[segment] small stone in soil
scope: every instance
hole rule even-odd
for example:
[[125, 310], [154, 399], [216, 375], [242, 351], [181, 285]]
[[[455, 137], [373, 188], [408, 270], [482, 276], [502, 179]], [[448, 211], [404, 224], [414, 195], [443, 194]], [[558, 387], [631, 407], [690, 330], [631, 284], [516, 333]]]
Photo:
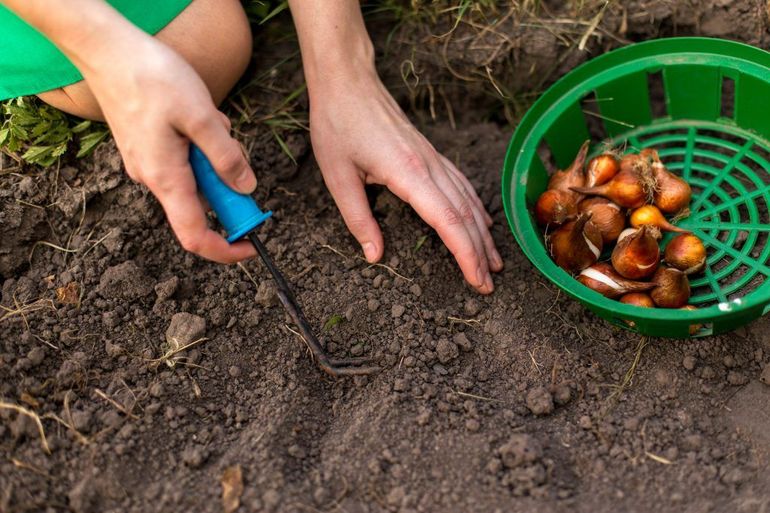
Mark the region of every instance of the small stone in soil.
[[179, 278], [176, 276], [174, 276], [155, 285], [154, 289], [157, 296], [157, 301], [163, 301], [172, 297], [176, 291], [179, 285]]
[[473, 317], [478, 314], [481, 310], [482, 306], [479, 301], [474, 298], [469, 298], [464, 305], [464, 313], [469, 316]]
[[571, 389], [568, 385], [564, 384], [560, 384], [553, 387], [551, 391], [554, 401], [557, 405], [562, 406], [568, 403], [571, 399]]
[[730, 371], [727, 376], [727, 380], [730, 385], [737, 386], [745, 385], [749, 381], [747, 376], [740, 372], [734, 371]]
[[373, 298], [373, 299], [368, 300], [367, 307], [370, 312], [374, 312], [378, 310], [380, 306], [380, 302], [376, 299]]
[[764, 367], [760, 377], [760, 381], [766, 385], [770, 385], [770, 364], [768, 364], [764, 366]]
[[460, 332], [454, 335], [453, 341], [461, 350], [466, 351], [470, 351], [472, 348], [472, 343], [464, 333]]
[[180, 312], [173, 316], [165, 334], [167, 342], [174, 347], [181, 347], [200, 339], [204, 335], [206, 328], [206, 321], [199, 316], [184, 312]]
[[696, 365], [696, 359], [693, 355], [688, 355], [683, 358], [682, 363], [683, 367], [687, 370], [690, 371], [694, 370], [694, 369]]
[[436, 348], [436, 352], [439, 360], [443, 365], [455, 359], [459, 354], [459, 350], [457, 345], [450, 341], [445, 338], [443, 338], [438, 341]]
[[526, 398], [526, 403], [529, 410], [535, 415], [540, 416], [547, 415], [553, 412], [554, 408], [553, 396], [551, 394], [546, 388], [541, 386], [542, 387], [536, 387], [529, 391]]
[[514, 468], [533, 463], [542, 457], [542, 448], [540, 444], [536, 439], [529, 435], [524, 433], [518, 433], [511, 436], [508, 442], [499, 448], [499, 451], [503, 465], [507, 468]]
[[399, 318], [404, 314], [405, 310], [406, 310], [404, 306], [400, 304], [394, 304], [392, 307], [391, 311], [393, 319], [394, 318]]

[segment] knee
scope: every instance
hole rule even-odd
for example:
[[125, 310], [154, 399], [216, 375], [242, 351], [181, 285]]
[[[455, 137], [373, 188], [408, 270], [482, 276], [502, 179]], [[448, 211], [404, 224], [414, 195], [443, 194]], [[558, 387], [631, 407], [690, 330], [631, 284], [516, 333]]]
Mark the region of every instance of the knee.
[[80, 118], [97, 121], [104, 121], [104, 117], [100, 107], [96, 99], [85, 81], [81, 81], [74, 84], [60, 88], [44, 92], [37, 95], [44, 102], [62, 111]]
[[196, 0], [170, 24], [159, 33], [157, 37], [180, 53], [195, 69], [207, 85], [216, 104], [220, 104], [245, 71], [251, 58], [253, 42], [249, 22], [239, 0]]

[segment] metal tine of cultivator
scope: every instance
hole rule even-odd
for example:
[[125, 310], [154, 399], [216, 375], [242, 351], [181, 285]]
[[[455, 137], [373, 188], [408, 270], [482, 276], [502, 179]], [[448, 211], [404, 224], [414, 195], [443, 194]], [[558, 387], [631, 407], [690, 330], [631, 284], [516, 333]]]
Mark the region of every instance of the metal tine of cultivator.
[[264, 245], [255, 233], [251, 232], [247, 236], [258, 252], [265, 265], [270, 272], [277, 286], [277, 294], [284, 307], [298, 328], [302, 337], [312, 352], [317, 365], [328, 374], [334, 376], [344, 376], [367, 375], [379, 371], [380, 367], [367, 365], [373, 360], [369, 358], [333, 358], [327, 353], [313, 333], [290, 287], [282, 274], [277, 268]]

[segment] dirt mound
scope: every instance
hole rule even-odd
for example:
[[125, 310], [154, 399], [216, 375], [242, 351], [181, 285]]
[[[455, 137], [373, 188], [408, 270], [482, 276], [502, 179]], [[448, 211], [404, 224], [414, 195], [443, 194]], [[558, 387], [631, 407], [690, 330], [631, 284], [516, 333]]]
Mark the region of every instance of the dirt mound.
[[[103, 146], [92, 159], [54, 173], [11, 173], [0, 176], [0, 274], [3, 278], [0, 323], [0, 511], [70, 511], [79, 512], [222, 511], [223, 478], [230, 495], [243, 487], [240, 511], [387, 511], [686, 512], [762, 511], [768, 508], [768, 441], [764, 411], [770, 407], [770, 320], [764, 319], [728, 335], [695, 341], [647, 340], [608, 325], [559, 292], [540, 276], [515, 245], [502, 212], [499, 175], [511, 130], [492, 123], [473, 123], [455, 130], [450, 121], [425, 125], [426, 135], [469, 176], [496, 222], [492, 232], [505, 260], [505, 271], [495, 277], [496, 293], [479, 298], [463, 284], [449, 251], [413, 212], [385, 190], [373, 189], [370, 198], [388, 244], [382, 265], [370, 266], [354, 256], [358, 251], [324, 187], [303, 133], [289, 140], [301, 164], [295, 167], [269, 132], [251, 145], [251, 154], [263, 155], [258, 200], [275, 215], [262, 229], [269, 249], [294, 286], [312, 324], [335, 356], [376, 356], [384, 370], [368, 378], [332, 380], [318, 371], [275, 298], [275, 289], [258, 261], [246, 263], [257, 285], [238, 267], [215, 265], [182, 252], [163, 220], [162, 211], [147, 191], [125, 180], [114, 146]], [[717, 31], [727, 19], [737, 23], [733, 37], [766, 39], [759, 2], [680, 3], [644, 2], [646, 19], [634, 2], [612, 3], [602, 21], [602, 30], [615, 31], [627, 20], [626, 38], [691, 31]], [[547, 28], [517, 27], [518, 67], [563, 56], [563, 47], [551, 37], [559, 12], [554, 8]], [[479, 118], [477, 105], [452, 103], [458, 117]], [[601, 32], [588, 40], [593, 50], [620, 43]], [[553, 73], [585, 57], [569, 52]], [[571, 26], [576, 39], [586, 30], [583, 22]], [[452, 59], [462, 59], [465, 51], [448, 49]], [[468, 52], [479, 64], [490, 57]]]

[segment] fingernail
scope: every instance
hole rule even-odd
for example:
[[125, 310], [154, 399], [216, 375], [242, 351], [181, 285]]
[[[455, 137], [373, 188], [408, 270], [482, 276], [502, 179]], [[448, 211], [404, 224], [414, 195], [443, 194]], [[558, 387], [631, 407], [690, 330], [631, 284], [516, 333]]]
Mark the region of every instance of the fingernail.
[[235, 180], [235, 184], [238, 191], [244, 194], [250, 194], [255, 190], [257, 182], [256, 183], [256, 178], [253, 173], [245, 169]]
[[477, 287], [481, 288], [485, 285], [487, 277], [488, 277], [488, 273], [480, 267], [477, 270]]
[[497, 250], [494, 250], [492, 255], [493, 261], [496, 267], [496, 268], [500, 269], [502, 268], [504, 264], [502, 259], [501, 256]]
[[491, 292], [494, 290], [494, 286], [492, 278], [490, 274], [487, 274], [485, 282], [485, 290], [489, 292]]
[[376, 246], [370, 242], [362, 243], [362, 247], [366, 260], [371, 263], [375, 262], [377, 254]]

